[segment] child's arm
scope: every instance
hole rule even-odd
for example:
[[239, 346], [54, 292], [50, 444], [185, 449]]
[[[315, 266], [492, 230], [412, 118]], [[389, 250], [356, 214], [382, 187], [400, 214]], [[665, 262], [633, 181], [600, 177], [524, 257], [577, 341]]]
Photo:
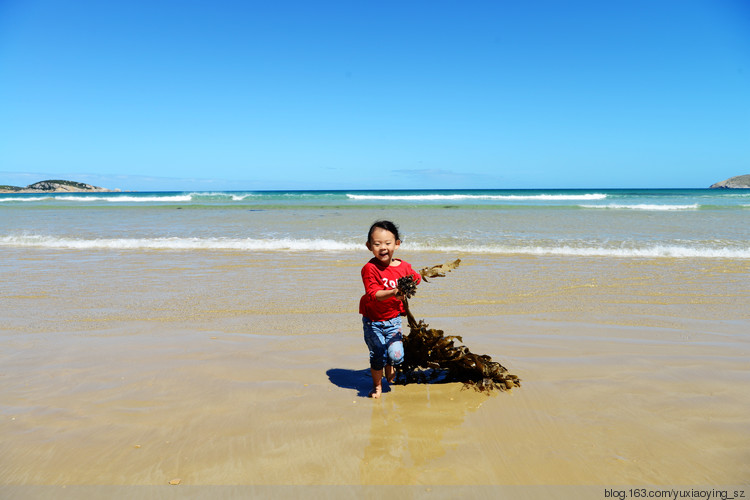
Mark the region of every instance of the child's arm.
[[412, 276], [414, 277], [414, 281], [416, 284], [420, 284], [422, 280], [421, 274], [418, 272], [412, 270]]
[[399, 291], [398, 288], [388, 289], [385, 286], [378, 275], [372, 270], [366, 267], [362, 271], [362, 276], [365, 292], [370, 298], [379, 301], [383, 301], [398, 296]]
[[375, 298], [379, 301], [383, 301], [393, 297], [397, 297], [400, 291], [396, 288], [397, 289], [384, 289], [379, 291], [374, 294]]

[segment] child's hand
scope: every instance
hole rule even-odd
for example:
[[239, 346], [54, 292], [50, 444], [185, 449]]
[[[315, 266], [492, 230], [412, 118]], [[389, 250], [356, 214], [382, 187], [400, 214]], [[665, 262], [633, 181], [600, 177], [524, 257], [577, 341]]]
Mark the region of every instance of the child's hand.
[[413, 275], [408, 275], [398, 279], [398, 293], [407, 299], [411, 297], [416, 293], [417, 285]]

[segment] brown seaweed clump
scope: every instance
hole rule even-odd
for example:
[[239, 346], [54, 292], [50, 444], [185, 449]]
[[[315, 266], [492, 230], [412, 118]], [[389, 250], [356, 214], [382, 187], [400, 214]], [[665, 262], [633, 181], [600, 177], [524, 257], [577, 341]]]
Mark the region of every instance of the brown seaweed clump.
[[[490, 393], [493, 389], [506, 390], [520, 386], [520, 379], [511, 373], [498, 362], [492, 360], [489, 355], [478, 355], [472, 352], [464, 345], [456, 345], [456, 341], [463, 343], [462, 336], [446, 336], [442, 330], [431, 328], [422, 320], [416, 321], [409, 308], [408, 300], [416, 291], [416, 287], [411, 280], [405, 280], [403, 286], [399, 280], [399, 288], [401, 289], [410, 331], [403, 339], [404, 349], [404, 362], [397, 368], [400, 376], [406, 383], [415, 382], [463, 382], [465, 387], [472, 387], [478, 391]], [[453, 262], [420, 270], [423, 278], [440, 276], [457, 267], [461, 260], [457, 260]]]
[[407, 299], [412, 297], [416, 292], [417, 286], [412, 275], [408, 275], [398, 279], [397, 283], [397, 287], [402, 296]]

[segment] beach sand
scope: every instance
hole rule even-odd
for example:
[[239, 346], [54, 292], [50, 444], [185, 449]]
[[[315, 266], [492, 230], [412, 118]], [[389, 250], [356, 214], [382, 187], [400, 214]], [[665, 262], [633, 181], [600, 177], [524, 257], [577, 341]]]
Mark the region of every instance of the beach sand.
[[[181, 488], [193, 485], [412, 485], [434, 488], [454, 485], [593, 486], [601, 499], [605, 485], [750, 485], [750, 264], [743, 260], [620, 259], [463, 255], [460, 269], [422, 285], [410, 304], [415, 315], [449, 334], [460, 335], [473, 352], [489, 354], [522, 379], [522, 388], [490, 395], [464, 390], [461, 384], [394, 386], [377, 401], [365, 397], [371, 385], [357, 304], [362, 289], [358, 271], [368, 258], [364, 248], [361, 256], [350, 253], [121, 252], [7, 251], [0, 290], [4, 309], [0, 348], [0, 436], [0, 484], [23, 496], [23, 487], [91, 485], [164, 485], [179, 478]], [[448, 261], [457, 255], [400, 254], [416, 268]]]

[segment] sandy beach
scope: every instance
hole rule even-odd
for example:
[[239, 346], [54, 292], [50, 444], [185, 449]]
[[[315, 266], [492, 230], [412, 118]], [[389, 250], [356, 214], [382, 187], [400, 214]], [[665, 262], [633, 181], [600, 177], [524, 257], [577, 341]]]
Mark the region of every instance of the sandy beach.
[[[2, 389], [0, 481], [5, 488], [89, 485], [164, 485], [179, 478], [179, 488], [197, 485], [273, 485], [552, 486], [586, 486], [599, 496], [607, 485], [747, 485], [750, 481], [750, 365], [749, 263], [725, 260], [619, 259], [462, 255], [463, 265], [447, 277], [422, 285], [411, 305], [416, 316], [449, 333], [460, 335], [474, 352], [489, 354], [522, 379], [522, 388], [487, 396], [456, 384], [394, 386], [378, 402], [368, 399], [367, 354], [356, 309], [362, 260], [351, 254], [300, 255], [167, 252], [77, 253], [49, 250], [21, 258], [19, 249], [13, 268], [3, 267]], [[401, 255], [416, 267], [435, 264], [436, 254]], [[341, 278], [330, 283], [316, 279], [322, 269]], [[54, 264], [64, 257], [64, 273]]]

